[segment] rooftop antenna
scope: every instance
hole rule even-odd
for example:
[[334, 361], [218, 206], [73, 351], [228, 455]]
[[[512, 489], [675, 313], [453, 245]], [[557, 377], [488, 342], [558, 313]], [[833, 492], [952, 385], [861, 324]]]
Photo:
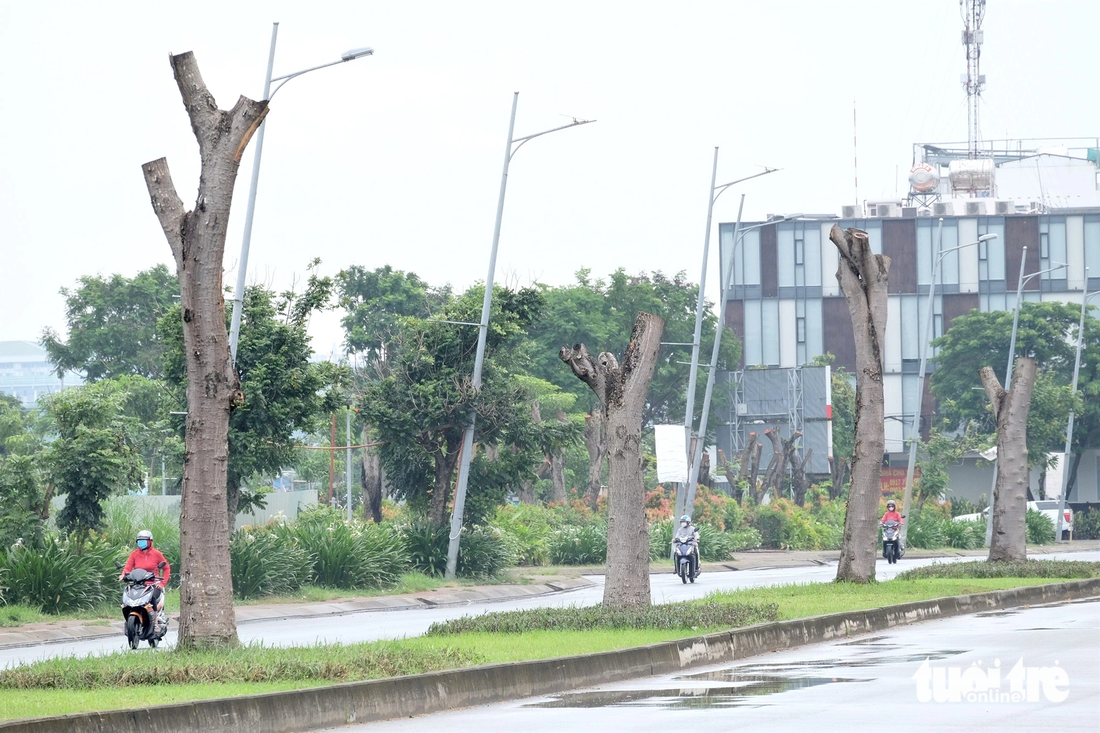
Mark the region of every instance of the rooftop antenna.
[[959, 0], [964, 23], [962, 42], [966, 49], [967, 72], [962, 80], [966, 89], [968, 104], [968, 159], [975, 159], [979, 158], [979, 103], [982, 91], [985, 85], [985, 76], [980, 73], [980, 62], [981, 46], [984, 41], [984, 34], [981, 27], [985, 12], [986, 0]]

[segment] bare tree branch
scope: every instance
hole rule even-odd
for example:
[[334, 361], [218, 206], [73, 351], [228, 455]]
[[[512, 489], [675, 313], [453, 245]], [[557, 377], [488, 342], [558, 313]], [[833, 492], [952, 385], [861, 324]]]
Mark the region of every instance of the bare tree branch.
[[183, 224], [188, 213], [174, 186], [166, 159], [161, 158], [141, 166], [151, 199], [151, 203], [168, 241], [178, 267], [183, 257]]

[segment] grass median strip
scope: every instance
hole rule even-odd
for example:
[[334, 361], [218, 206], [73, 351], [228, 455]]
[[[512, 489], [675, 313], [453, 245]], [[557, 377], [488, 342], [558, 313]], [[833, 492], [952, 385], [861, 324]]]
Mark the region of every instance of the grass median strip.
[[[937, 578], [893, 581], [864, 585], [827, 583], [765, 587], [715, 593], [700, 601], [654, 606], [653, 616], [616, 617], [603, 609], [571, 608], [487, 614], [438, 625], [430, 635], [401, 640], [359, 644], [282, 648], [247, 646], [224, 652], [186, 653], [163, 649], [109, 654], [96, 657], [54, 659], [0, 671], [0, 718], [9, 719], [249, 694], [469, 666], [475, 664], [521, 661], [607, 651], [661, 642], [774, 619], [789, 619], [949, 596], [1064, 581], [1066, 574], [1053, 577]], [[1070, 572], [1063, 566], [1054, 566], [1059, 573]]]

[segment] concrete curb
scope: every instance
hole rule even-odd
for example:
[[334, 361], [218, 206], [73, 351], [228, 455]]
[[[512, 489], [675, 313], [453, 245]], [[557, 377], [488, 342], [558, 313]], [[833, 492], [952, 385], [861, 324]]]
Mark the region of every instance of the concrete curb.
[[[283, 606], [236, 606], [237, 624], [241, 625], [255, 622], [345, 615], [366, 612], [395, 611], [460, 606], [476, 603], [493, 603], [555, 594], [596, 585], [583, 577], [530, 585], [483, 586], [476, 590], [457, 588], [414, 597], [379, 596], [352, 601], [308, 604], [287, 604]], [[70, 643], [120, 636], [123, 632], [123, 625], [120, 621], [101, 625], [56, 626], [24, 631], [0, 631], [0, 650], [49, 644]], [[178, 613], [171, 613], [172, 622], [178, 623]]]
[[544, 660], [488, 665], [424, 674], [314, 688], [135, 709], [78, 714], [0, 723], [0, 733], [172, 733], [179, 731], [291, 733], [410, 716], [538, 696], [627, 679], [673, 673], [680, 670], [723, 663], [768, 652], [884, 630], [897, 626], [1004, 608], [1059, 602], [1100, 596], [1100, 578], [973, 594], [752, 626], [714, 634], [622, 650]]

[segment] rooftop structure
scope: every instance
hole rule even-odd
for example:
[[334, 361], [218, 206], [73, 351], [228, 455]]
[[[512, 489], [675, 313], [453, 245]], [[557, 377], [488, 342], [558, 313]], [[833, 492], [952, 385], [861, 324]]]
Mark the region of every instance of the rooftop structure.
[[80, 376], [72, 372], [67, 372], [62, 379], [58, 377], [53, 366], [48, 360], [46, 350], [38, 344], [30, 341], [0, 341], [0, 393], [11, 395], [19, 398], [25, 407], [34, 407], [40, 396], [59, 391], [65, 387], [81, 385], [83, 381]]

